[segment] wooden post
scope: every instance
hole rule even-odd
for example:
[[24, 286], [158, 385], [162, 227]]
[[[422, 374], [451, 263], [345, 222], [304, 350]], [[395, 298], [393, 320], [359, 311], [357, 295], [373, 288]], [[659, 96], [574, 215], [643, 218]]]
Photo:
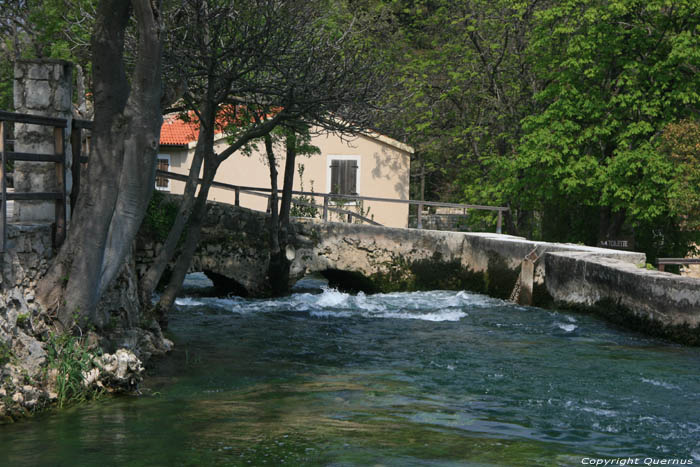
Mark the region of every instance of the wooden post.
[[498, 212], [497, 223], [497, 228], [496, 232], [497, 234], [501, 234], [502, 232], [502, 212], [499, 208]]
[[348, 223], [352, 223], [352, 214], [350, 213], [348, 213], [347, 220]]
[[328, 222], [328, 215], [329, 199], [327, 194], [324, 194], [323, 213], [323, 218], [324, 222]]
[[55, 222], [54, 247], [59, 248], [65, 239], [66, 235], [67, 220], [66, 199], [66, 180], [65, 157], [66, 153], [65, 148], [66, 137], [65, 139], [64, 129], [55, 126], [54, 131], [54, 151], [56, 155], [61, 156], [62, 162], [56, 163], [56, 185], [60, 195], [55, 202]]
[[521, 285], [520, 295], [518, 298], [518, 304], [528, 306], [532, 305], [533, 294], [534, 278], [535, 264], [530, 258], [526, 258], [522, 261], [520, 277]]
[[420, 202], [417, 206], [417, 227], [418, 229], [422, 229], [423, 228], [422, 223], [422, 212], [423, 206]]
[[80, 188], [82, 145], [82, 137], [81, 128], [77, 127], [73, 125], [71, 136], [72, 160], [71, 166], [72, 180], [72, 187], [70, 197], [71, 217], [73, 216]]
[[240, 188], [236, 187], [235, 190], [235, 206], [240, 206]]
[[6, 138], [4, 122], [0, 121], [0, 144], [1, 160], [0, 173], [1, 197], [0, 202], [2, 203], [0, 215], [0, 236], [1, 234], [0, 243], [0, 252], [4, 252], [6, 244], [7, 234], [6, 223], [7, 225], [7, 204], [6, 181], [6, 175], [5, 171], [6, 167]]
[[664, 272], [665, 268], [665, 264], [659, 264], [658, 267], [658, 271], [663, 272]]

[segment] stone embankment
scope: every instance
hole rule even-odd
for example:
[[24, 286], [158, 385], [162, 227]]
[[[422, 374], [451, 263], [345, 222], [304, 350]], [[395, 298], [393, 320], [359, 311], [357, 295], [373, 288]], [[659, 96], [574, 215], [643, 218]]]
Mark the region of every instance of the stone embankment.
[[[62, 340], [54, 331], [52, 318], [46, 314], [35, 300], [35, 290], [38, 280], [46, 271], [53, 256], [51, 224], [8, 224], [8, 239], [5, 252], [0, 255], [0, 417], [0, 424], [56, 403], [62, 396], [60, 381], [69, 378], [62, 363], [78, 364], [59, 360], [63, 358], [76, 358], [74, 349], [64, 345], [71, 340]], [[126, 265], [116, 285], [106, 295], [100, 307], [111, 316], [111, 328], [101, 335], [85, 330], [80, 354], [84, 371], [77, 375], [86, 391], [132, 391], [141, 379], [142, 362], [155, 355], [163, 355], [173, 344], [163, 337], [155, 321], [146, 321], [132, 310], [131, 300], [136, 298], [136, 293], [127, 283], [135, 284], [133, 266]]]

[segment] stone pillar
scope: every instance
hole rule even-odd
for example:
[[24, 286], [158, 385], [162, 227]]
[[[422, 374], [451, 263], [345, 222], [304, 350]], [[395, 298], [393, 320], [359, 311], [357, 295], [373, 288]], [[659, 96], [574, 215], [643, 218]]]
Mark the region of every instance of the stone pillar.
[[[16, 112], [51, 117], [70, 119], [72, 115], [71, 103], [72, 91], [72, 63], [60, 60], [16, 61], [14, 71], [14, 104]], [[15, 192], [58, 192], [56, 180], [57, 164], [48, 162], [33, 162], [19, 161], [15, 163], [14, 176]], [[16, 123], [15, 128], [15, 151], [42, 154], [55, 154], [55, 141], [54, 128], [50, 126], [22, 124]], [[55, 218], [55, 203], [51, 201], [15, 201], [13, 222], [53, 222]], [[70, 172], [70, 126], [64, 133], [67, 142], [66, 151], [66, 188], [69, 194], [71, 185]]]

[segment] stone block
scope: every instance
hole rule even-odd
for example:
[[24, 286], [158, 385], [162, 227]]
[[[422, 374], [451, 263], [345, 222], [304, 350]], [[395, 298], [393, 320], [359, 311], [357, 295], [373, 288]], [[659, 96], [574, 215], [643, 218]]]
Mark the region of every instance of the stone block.
[[25, 95], [22, 88], [17, 80], [16, 80], [13, 87], [13, 97], [14, 107], [17, 111], [21, 111], [25, 109]]
[[46, 110], [51, 107], [51, 102], [52, 92], [48, 81], [36, 81], [30, 86], [28, 86], [26, 98], [26, 105], [27, 109]]
[[56, 111], [66, 114], [71, 108], [71, 87], [58, 86], [55, 91], [53, 96], [54, 108]]
[[27, 75], [29, 79], [34, 80], [48, 80], [50, 72], [51, 66], [43, 64], [37, 63], [28, 63], [27, 66]]

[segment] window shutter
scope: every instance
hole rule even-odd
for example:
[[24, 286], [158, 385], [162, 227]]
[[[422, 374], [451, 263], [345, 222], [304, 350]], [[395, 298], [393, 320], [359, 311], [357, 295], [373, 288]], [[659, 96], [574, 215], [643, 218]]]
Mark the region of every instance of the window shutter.
[[330, 165], [331, 171], [331, 182], [330, 193], [340, 194], [343, 192], [340, 190], [341, 186], [341, 172], [340, 165], [338, 160], [332, 160]]
[[356, 160], [332, 160], [330, 165], [331, 171], [331, 193], [353, 195], [357, 195], [357, 186], [358, 166]]
[[[169, 171], [169, 162], [167, 159], [163, 159], [159, 158], [157, 161], [157, 166], [158, 170]], [[156, 177], [156, 186], [159, 188], [168, 188], [169, 184], [169, 180], [164, 177]]]

